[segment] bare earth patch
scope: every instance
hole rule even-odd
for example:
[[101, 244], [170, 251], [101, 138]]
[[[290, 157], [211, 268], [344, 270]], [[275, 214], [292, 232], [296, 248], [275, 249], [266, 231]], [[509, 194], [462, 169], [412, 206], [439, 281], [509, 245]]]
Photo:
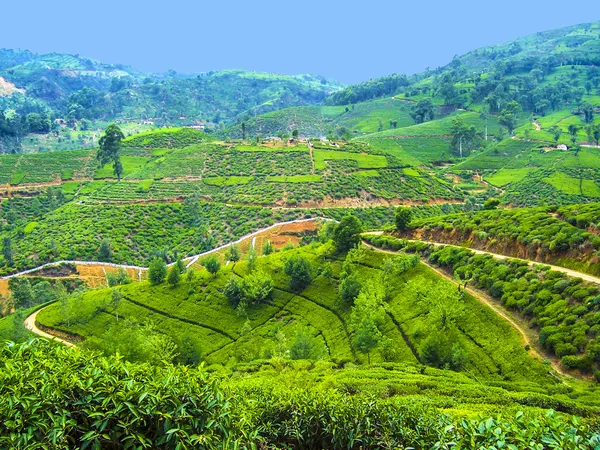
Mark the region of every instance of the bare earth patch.
[[25, 90], [17, 88], [16, 86], [7, 80], [6, 80], [2, 77], [0, 77], [0, 97], [11, 97], [16, 93], [18, 93], [25, 94]]

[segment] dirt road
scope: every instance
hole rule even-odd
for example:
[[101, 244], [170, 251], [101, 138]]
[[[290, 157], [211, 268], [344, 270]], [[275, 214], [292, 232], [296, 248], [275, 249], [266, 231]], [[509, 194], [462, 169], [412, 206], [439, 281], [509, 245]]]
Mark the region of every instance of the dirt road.
[[[600, 278], [595, 276], [580, 272], [560, 266], [519, 258], [477, 249], [455, 245], [436, 242], [423, 240], [405, 239], [410, 242], [420, 242], [435, 246], [437, 247], [442, 246], [460, 248], [466, 249], [476, 254], [486, 255], [490, 255], [496, 259], [503, 260], [516, 260], [526, 262], [531, 266], [540, 265], [548, 266], [554, 271], [561, 272], [571, 277], [579, 278], [592, 283], [600, 285]], [[374, 232], [363, 233], [367, 235], [382, 235], [384, 231], [374, 231]]]
[[[491, 309], [498, 315], [508, 322], [511, 326], [517, 330], [520, 336], [521, 343], [525, 346], [529, 346], [531, 354], [533, 357], [541, 361], [547, 361], [556, 372], [564, 376], [572, 378], [577, 378], [563, 370], [559, 363], [558, 358], [546, 353], [539, 345], [537, 336], [525, 323], [511, 316], [511, 314], [484, 292], [467, 286], [466, 291], [477, 300]], [[433, 270], [439, 275], [455, 284], [458, 284], [449, 274], [431, 264], [424, 260], [420, 260], [426, 265]], [[363, 245], [374, 251], [394, 255], [400, 253], [394, 251], [381, 249], [373, 246], [363, 241]]]
[[27, 329], [40, 336], [50, 340], [54, 340], [63, 344], [70, 347], [77, 347], [73, 343], [56, 336], [50, 334], [40, 329], [36, 326], [36, 320], [37, 316], [43, 308], [36, 311], [30, 315], [25, 319], [24, 324]]

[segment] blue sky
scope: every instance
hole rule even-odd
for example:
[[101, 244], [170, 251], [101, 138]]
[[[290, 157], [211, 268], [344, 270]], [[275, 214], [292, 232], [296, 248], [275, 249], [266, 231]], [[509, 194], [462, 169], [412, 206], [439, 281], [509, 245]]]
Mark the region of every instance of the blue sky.
[[184, 73], [234, 68], [282, 73], [313, 73], [331, 77], [346, 83], [353, 83], [392, 73], [412, 73], [446, 64], [456, 54], [461, 54], [479, 47], [502, 42], [539, 31], [600, 19], [597, 1], [579, 0], [570, 7], [565, 2], [520, 0], [484, 1], [373, 0], [360, 2], [321, 0], [188, 1], [176, 0], [157, 2], [130, 0], [82, 0], [28, 1], [3, 4], [0, 20], [0, 47], [28, 49], [38, 53], [55, 52], [76, 53], [106, 62], [127, 64], [143, 71], [162, 72], [171, 69]]

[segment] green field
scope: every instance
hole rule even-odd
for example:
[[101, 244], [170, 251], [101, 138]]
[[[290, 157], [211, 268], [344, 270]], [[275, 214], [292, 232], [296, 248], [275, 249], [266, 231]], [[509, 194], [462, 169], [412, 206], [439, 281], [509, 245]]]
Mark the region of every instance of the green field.
[[[299, 292], [290, 287], [289, 280], [282, 272], [284, 261], [296, 253], [308, 259], [316, 275], [323, 258], [332, 251], [329, 246], [315, 246], [296, 251], [271, 255], [262, 259], [256, 271], [272, 274], [275, 287], [271, 302], [249, 305], [246, 317], [238, 315], [221, 291], [231, 276], [246, 278], [251, 272], [246, 264], [225, 267], [214, 280], [206, 271], [196, 274], [194, 282], [174, 289], [165, 285], [154, 287], [145, 282], [133, 284], [120, 288], [125, 300], [119, 308], [122, 324], [134, 320], [140, 323], [150, 320], [173, 340], [184, 333], [202, 349], [203, 357], [207, 362], [224, 364], [231, 358], [246, 362], [271, 356], [276, 350], [277, 341], [272, 338], [281, 332], [289, 342], [301, 325], [313, 336], [323, 358], [335, 361], [347, 360], [366, 363], [366, 357], [353, 347], [351, 307], [339, 302], [337, 281], [315, 276], [310, 284]], [[468, 357], [463, 370], [477, 377], [501, 380], [524, 380], [545, 377], [543, 366], [529, 356], [522, 347], [517, 333], [497, 315], [468, 296], [459, 299], [449, 296], [446, 308], [454, 308], [462, 302], [464, 311], [451, 331], [456, 346], [461, 346]], [[453, 291], [452, 284], [438, 277], [429, 269], [421, 265], [392, 279], [386, 295], [389, 299], [380, 325], [383, 335], [393, 343], [389, 352], [385, 350], [369, 356], [369, 361], [392, 361], [416, 364], [424, 359], [423, 349], [428, 335], [420, 331], [435, 328], [439, 298]], [[59, 304], [43, 309], [37, 320], [45, 326], [76, 334], [90, 340], [90, 346], [124, 345], [109, 336], [117, 336], [123, 331], [111, 311], [107, 309], [109, 290], [99, 290], [86, 294], [71, 305], [70, 326], [66, 324], [63, 311]], [[379, 253], [366, 252], [361, 258], [360, 265], [351, 265], [350, 269], [365, 287], [383, 276], [381, 270], [387, 257]], [[332, 260], [331, 267], [333, 274], [340, 273], [343, 261]], [[503, 337], [501, 344], [489, 334]], [[248, 325], [252, 330], [251, 334], [244, 334]], [[420, 301], [414, 301], [422, 295], [426, 296]]]
[[322, 170], [327, 169], [327, 161], [334, 161], [342, 160], [347, 161], [353, 161], [357, 163], [357, 167], [361, 169], [375, 169], [387, 167], [388, 163], [386, 157], [381, 155], [371, 155], [356, 153], [350, 153], [341, 151], [329, 150], [314, 150], [315, 169]]
[[565, 175], [561, 173], [556, 172], [550, 177], [542, 179], [549, 183], [557, 189], [568, 194], [582, 195], [590, 197], [600, 197], [600, 186], [593, 180], [588, 180], [586, 179], [582, 180]]
[[524, 168], [522, 169], [500, 169], [492, 174], [485, 177], [486, 181], [495, 186], [501, 187], [511, 183], [519, 181], [526, 177], [529, 172], [529, 169]]

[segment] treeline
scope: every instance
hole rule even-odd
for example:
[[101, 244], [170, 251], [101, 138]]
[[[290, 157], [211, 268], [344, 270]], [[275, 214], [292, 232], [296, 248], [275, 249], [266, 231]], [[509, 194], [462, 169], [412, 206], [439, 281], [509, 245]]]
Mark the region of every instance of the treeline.
[[394, 95], [401, 87], [405, 87], [409, 85], [408, 78], [404, 75], [393, 74], [393, 75], [383, 77], [375, 79], [356, 85], [350, 86], [334, 93], [325, 100], [325, 104], [330, 105], [343, 105], [360, 102], [388, 95]]

